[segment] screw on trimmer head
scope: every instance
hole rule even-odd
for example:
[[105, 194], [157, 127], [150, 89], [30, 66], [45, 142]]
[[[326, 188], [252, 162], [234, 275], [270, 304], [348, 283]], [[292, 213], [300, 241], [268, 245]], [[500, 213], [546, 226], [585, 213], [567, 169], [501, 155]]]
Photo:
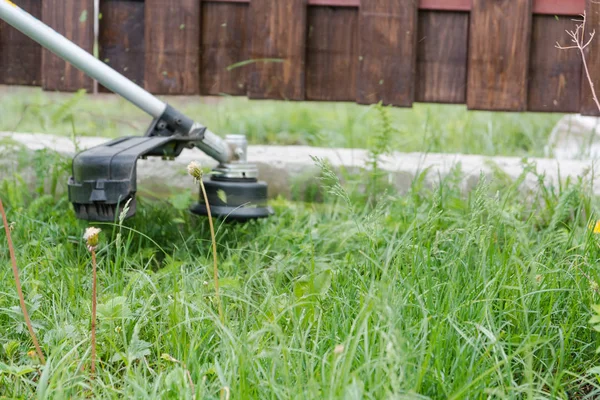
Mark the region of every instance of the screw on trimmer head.
[[[216, 171], [219, 175], [207, 181], [211, 202], [214, 206], [214, 215], [240, 220], [266, 216], [272, 212], [266, 205], [266, 183], [257, 181], [254, 167], [246, 161], [246, 142], [244, 136], [232, 136], [226, 142], [202, 125], [193, 121], [119, 73], [13, 3], [0, 0], [0, 18], [44, 47], [96, 80], [105, 87], [120, 95], [153, 117], [153, 121], [145, 136], [120, 138], [80, 153], [73, 159], [73, 175], [69, 180], [69, 198], [79, 219], [101, 221], [114, 221], [124, 205], [130, 200], [128, 216], [135, 214], [136, 165], [138, 157], [157, 156], [172, 158], [177, 157], [185, 147], [197, 147], [220, 163]], [[202, 215], [202, 206], [196, 206], [191, 210]]]

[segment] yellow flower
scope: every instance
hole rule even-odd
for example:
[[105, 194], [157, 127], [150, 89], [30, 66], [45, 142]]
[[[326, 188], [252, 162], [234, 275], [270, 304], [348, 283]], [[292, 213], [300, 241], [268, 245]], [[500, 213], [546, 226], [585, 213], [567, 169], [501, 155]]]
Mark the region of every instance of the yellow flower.
[[99, 240], [99, 234], [101, 231], [101, 229], [94, 227], [88, 227], [85, 232], [83, 236], [83, 239], [87, 241], [86, 242], [87, 246], [90, 251], [95, 250], [98, 244]]
[[595, 224], [593, 229], [593, 233], [595, 234], [599, 234], [600, 232], [600, 220], [597, 220]]

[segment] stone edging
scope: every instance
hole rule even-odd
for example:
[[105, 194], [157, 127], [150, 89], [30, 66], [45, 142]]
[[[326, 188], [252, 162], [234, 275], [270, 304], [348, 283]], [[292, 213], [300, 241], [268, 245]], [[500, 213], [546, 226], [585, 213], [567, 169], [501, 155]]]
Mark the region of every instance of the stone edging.
[[[249, 146], [249, 159], [259, 167], [260, 179], [269, 182], [269, 197], [280, 195], [291, 197], [293, 188], [313, 182], [319, 172], [310, 156], [327, 159], [336, 170], [356, 170], [364, 167], [369, 153], [361, 149], [334, 149], [303, 146]], [[459, 164], [464, 175], [464, 184], [469, 187], [476, 183], [482, 173], [488, 175], [499, 169], [508, 177], [515, 178], [523, 172], [523, 159], [516, 157], [488, 157], [473, 155], [421, 153], [394, 153], [389, 156], [382, 157], [380, 168], [388, 174], [389, 182], [401, 191], [408, 189], [416, 175], [429, 169], [426, 181], [430, 185], [450, 172]], [[155, 158], [138, 161], [138, 178], [140, 186], [149, 185], [155, 189], [188, 188], [193, 187], [184, 167], [191, 161], [197, 161], [210, 168], [217, 164], [198, 149], [186, 150], [175, 161], [165, 161]], [[526, 161], [536, 164], [538, 172], [545, 175], [548, 183], [555, 184], [560, 179], [580, 177], [593, 170], [594, 161], [561, 160], [542, 158], [531, 158]], [[8, 138], [32, 150], [49, 149], [68, 155], [75, 154], [75, 147], [70, 138], [45, 134], [33, 134], [0, 132], [0, 139]], [[107, 141], [109, 139], [96, 137], [80, 137], [76, 140], [81, 150]], [[532, 176], [524, 184], [534, 184], [537, 180]], [[600, 194], [600, 187], [593, 192]]]

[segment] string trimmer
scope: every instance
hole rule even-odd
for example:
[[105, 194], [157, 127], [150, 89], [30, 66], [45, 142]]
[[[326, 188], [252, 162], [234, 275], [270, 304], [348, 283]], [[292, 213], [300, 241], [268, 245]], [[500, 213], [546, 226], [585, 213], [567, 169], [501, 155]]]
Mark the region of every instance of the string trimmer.
[[[0, 18], [115, 93], [126, 99], [154, 118], [144, 136], [122, 137], [78, 153], [72, 161], [72, 174], [68, 182], [68, 196], [79, 219], [98, 221], [113, 221], [129, 200], [128, 217], [134, 215], [136, 208], [135, 196], [137, 188], [136, 179], [136, 166], [138, 158], [154, 156], [172, 159], [180, 155], [183, 149], [197, 147], [220, 163], [211, 173], [203, 179], [212, 215], [234, 220], [244, 220], [267, 217], [273, 212], [267, 204], [267, 183], [258, 180], [257, 167], [247, 161], [247, 142], [244, 135], [228, 135], [223, 139], [148, 92], [28, 13], [7, 0], [0, 0]], [[207, 211], [203, 201], [191, 206], [191, 212], [206, 216]]]

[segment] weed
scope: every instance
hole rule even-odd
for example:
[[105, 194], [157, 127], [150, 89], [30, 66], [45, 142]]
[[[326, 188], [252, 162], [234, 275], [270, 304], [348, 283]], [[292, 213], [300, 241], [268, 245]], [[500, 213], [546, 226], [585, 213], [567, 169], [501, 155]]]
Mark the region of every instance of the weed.
[[[221, 322], [223, 324], [225, 323], [225, 319], [219, 291], [218, 262], [217, 259], [217, 251], [215, 234], [211, 212], [210, 206], [203, 180], [203, 175], [202, 170], [199, 164], [195, 162], [191, 162], [187, 168], [189, 174], [193, 177], [195, 182], [199, 184], [203, 197], [207, 211], [208, 218], [211, 237], [213, 258], [213, 271], [215, 290], [215, 297]], [[227, 203], [226, 199], [221, 197], [225, 194], [219, 196], [224, 203]]]
[[97, 271], [96, 250], [98, 246], [100, 229], [93, 227], [88, 227], [84, 233], [83, 238], [86, 242], [86, 248], [91, 252], [92, 266], [92, 291], [91, 306], [92, 310], [91, 315], [91, 377], [94, 380], [96, 367], [96, 317], [97, 295]]
[[[209, 221], [139, 198], [138, 214], [120, 227], [102, 226], [111, 241], [100, 249], [103, 261], [98, 269], [98, 368], [92, 394], [99, 397], [162, 398], [217, 398], [230, 392], [231, 398], [347, 398], [351, 397], [476, 398], [489, 396], [571, 398], [600, 392], [587, 371], [598, 363], [597, 339], [587, 325], [588, 305], [598, 301], [589, 281], [577, 272], [580, 267], [596, 282], [600, 277], [594, 267], [599, 255], [597, 236], [590, 234], [588, 216], [558, 211], [566, 203], [580, 210], [597, 205], [582, 182], [570, 182], [559, 188], [541, 187], [526, 194], [517, 187], [494, 194], [493, 182], [483, 182], [465, 195], [458, 172], [430, 188], [416, 183], [409, 193], [380, 200], [377, 214], [338, 180], [327, 183], [335, 195], [322, 205], [275, 201], [276, 217], [237, 226], [221, 225], [215, 242], [220, 253], [220, 293], [229, 324], [222, 326], [209, 300], [214, 294]], [[14, 230], [17, 255], [25, 267], [21, 276], [28, 293], [39, 296], [30, 318], [42, 337], [48, 363], [39, 374], [32, 370], [22, 335], [15, 330], [9, 274], [0, 275], [0, 290], [8, 295], [0, 298], [0, 340], [6, 350], [0, 352], [0, 395], [11, 397], [53, 396], [82, 397], [90, 387], [81, 367], [89, 355], [85, 349], [90, 285], [79, 237], [81, 227], [66, 202], [39, 206], [33, 215], [26, 201], [9, 205], [18, 229]], [[37, 237], [47, 237], [50, 243], [35, 243]], [[544, 223], [532, 223], [536, 216], [544, 216]], [[172, 223], [177, 216], [185, 223]]]
[[38, 356], [42, 364], [45, 364], [45, 359], [32, 325], [26, 305], [18, 270], [14, 248], [11, 236], [11, 232], [14, 225], [9, 225], [2, 201], [0, 200], [0, 211], [7, 240], [13, 272], [14, 280], [19, 298], [20, 306], [31, 338]]

